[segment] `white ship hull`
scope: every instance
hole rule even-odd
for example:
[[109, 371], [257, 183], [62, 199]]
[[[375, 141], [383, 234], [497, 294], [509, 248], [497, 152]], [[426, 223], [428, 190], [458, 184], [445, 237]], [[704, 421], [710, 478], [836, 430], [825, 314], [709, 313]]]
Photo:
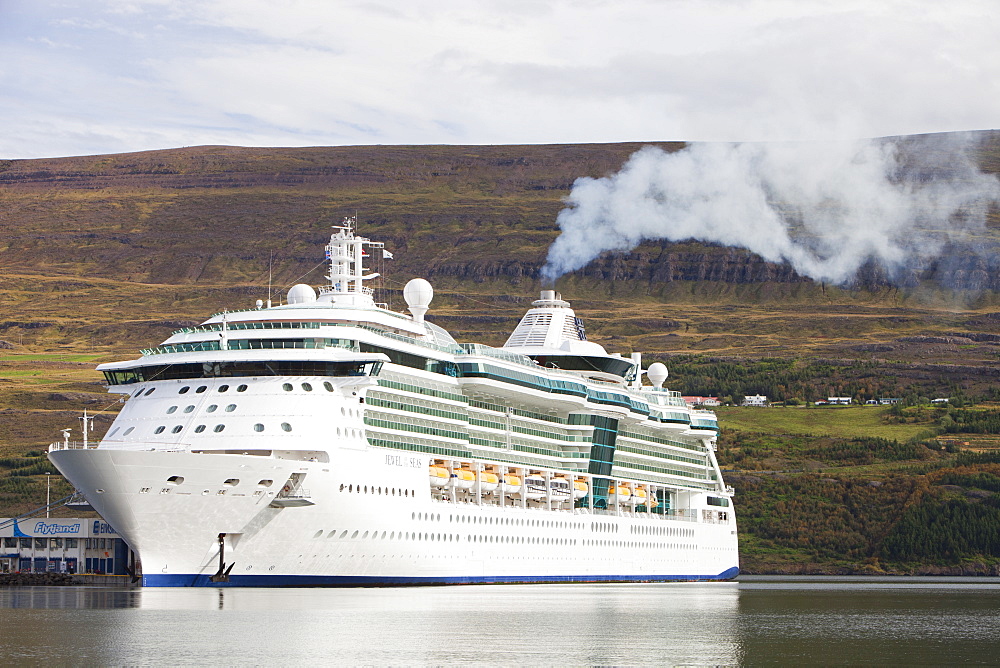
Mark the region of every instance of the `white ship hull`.
[[[141, 556], [144, 586], [281, 586], [711, 580], [732, 578], [739, 572], [735, 524], [691, 521], [626, 508], [611, 510], [531, 508], [511, 498], [501, 507], [494, 498], [484, 504], [432, 500], [427, 481], [428, 457], [406, 452], [339, 450], [334, 464], [299, 462], [255, 456], [70, 449], [51, 453], [54, 462], [79, 489], [103, 489], [92, 497], [92, 504]], [[278, 490], [257, 488], [258, 479], [285, 480], [294, 471], [308, 475], [310, 506], [273, 507]], [[209, 580], [219, 569], [218, 534], [225, 533], [224, 564], [232, 566], [227, 583]], [[184, 482], [176, 487], [162, 485], [168, 477], [183, 474]], [[238, 479], [236, 486], [224, 486], [223, 480]]]

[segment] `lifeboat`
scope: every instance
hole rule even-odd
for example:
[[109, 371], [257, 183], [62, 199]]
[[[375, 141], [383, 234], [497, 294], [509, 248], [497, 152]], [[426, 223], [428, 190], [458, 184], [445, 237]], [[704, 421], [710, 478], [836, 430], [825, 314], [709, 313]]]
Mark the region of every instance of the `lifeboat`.
[[647, 491], [644, 487], [638, 486], [633, 491], [631, 500], [633, 504], [638, 505], [644, 505], [647, 501]]
[[545, 480], [542, 476], [535, 474], [525, 476], [524, 481], [525, 490], [524, 494], [527, 499], [531, 500], [535, 500], [544, 498], [546, 493], [546, 487]]
[[475, 474], [471, 470], [465, 469], [457, 469], [452, 474], [456, 489], [468, 490], [472, 488], [475, 482]]
[[630, 500], [632, 495], [630, 488], [625, 485], [619, 485], [613, 484], [609, 487], [608, 498], [609, 503], [627, 504]]
[[430, 484], [434, 487], [443, 487], [447, 485], [450, 478], [450, 476], [446, 468], [432, 464], [429, 468], [429, 472]]
[[479, 492], [485, 494], [491, 493], [496, 490], [499, 484], [499, 479], [497, 475], [491, 472], [484, 471], [479, 473], [478, 482], [476, 486]]
[[570, 482], [566, 477], [558, 476], [551, 479], [550, 484], [550, 489], [553, 502], [561, 503], [569, 500], [572, 495]]
[[589, 491], [589, 487], [587, 483], [583, 481], [579, 480], [573, 480], [573, 496], [574, 500], [578, 500], [586, 497]]
[[522, 487], [522, 481], [519, 476], [512, 474], [503, 474], [502, 492], [505, 494], [516, 494], [520, 492]]

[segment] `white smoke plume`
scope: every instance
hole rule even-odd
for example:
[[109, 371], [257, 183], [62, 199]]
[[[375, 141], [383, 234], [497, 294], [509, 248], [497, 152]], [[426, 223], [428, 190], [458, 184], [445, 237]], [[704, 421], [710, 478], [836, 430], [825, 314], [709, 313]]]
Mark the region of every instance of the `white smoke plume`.
[[629, 251], [645, 240], [698, 240], [745, 248], [772, 262], [788, 262], [799, 274], [838, 285], [852, 280], [861, 266], [874, 261], [892, 276], [915, 260], [933, 258], [946, 243], [962, 238], [965, 242], [983, 232], [990, 203], [1000, 201], [1000, 180], [980, 172], [969, 154], [974, 147], [966, 137], [933, 137], [908, 139], [908, 144], [885, 140], [844, 143], [752, 144], [694, 144], [674, 154], [649, 146], [633, 154], [618, 173], [604, 178], [579, 178], [557, 219], [562, 232], [550, 248], [541, 277], [550, 281], [582, 267], [605, 251]]

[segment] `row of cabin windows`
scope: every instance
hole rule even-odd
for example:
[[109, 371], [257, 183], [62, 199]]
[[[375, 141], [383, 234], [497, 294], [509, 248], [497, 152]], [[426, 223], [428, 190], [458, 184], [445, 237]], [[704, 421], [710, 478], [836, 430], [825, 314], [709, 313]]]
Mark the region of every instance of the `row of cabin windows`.
[[[204, 409], [209, 413], [215, 412], [219, 406], [215, 404], [211, 404]], [[232, 412], [237, 408], [237, 404], [229, 404], [223, 409], [227, 412]], [[195, 405], [188, 405], [183, 409], [183, 413], [192, 413], [195, 409]], [[178, 410], [178, 406], [174, 405], [169, 407], [166, 412], [168, 414], [173, 414]]]
[[381, 495], [410, 497], [415, 495], [415, 491], [408, 489], [401, 489], [378, 486], [371, 485], [371, 486], [366, 485], [342, 484], [340, 486], [340, 492], [354, 493], [375, 494]]
[[[213, 433], [219, 433], [225, 431], [226, 425], [221, 423], [214, 426]], [[207, 429], [207, 425], [201, 424], [194, 427], [194, 433], [202, 433]], [[280, 428], [286, 432], [291, 432], [292, 428], [291, 424], [287, 422], [282, 422]], [[258, 423], [254, 425], [254, 431], [262, 433], [265, 429], [264, 423]], [[179, 434], [183, 429], [183, 425], [175, 425], [170, 432], [172, 434]], [[122, 433], [122, 437], [130, 435], [135, 430], [136, 426], [130, 426]], [[162, 425], [155, 428], [153, 432], [156, 435], [163, 433], [166, 429], [166, 426]], [[112, 438], [119, 428], [116, 428], [108, 434], [107, 438]]]
[[[698, 547], [692, 544], [605, 540], [583, 540], [553, 537], [507, 536], [490, 534], [482, 535], [470, 534], [463, 537], [466, 542], [569, 546], [577, 545], [637, 549], [666, 549], [694, 550]], [[460, 534], [420, 532], [393, 532], [363, 531], [359, 529], [352, 532], [345, 530], [338, 532], [334, 530], [327, 532], [326, 538], [331, 539], [368, 540], [405, 540], [447, 542], [460, 542], [464, 539]], [[318, 530], [312, 538], [317, 539], [323, 538], [324, 530]]]
[[[145, 390], [141, 389], [133, 395], [133, 397], [148, 396], [152, 394], [156, 389], [156, 387], [151, 387]], [[191, 390], [190, 386], [183, 386], [178, 390], [178, 394], [186, 394]], [[230, 389], [230, 385], [222, 385], [217, 388], [218, 392], [222, 393], [226, 392]], [[248, 390], [248, 385], [244, 384], [240, 384], [236, 389], [237, 392], [244, 392]], [[207, 390], [207, 386], [198, 386], [195, 390], [196, 393], [203, 393]]]

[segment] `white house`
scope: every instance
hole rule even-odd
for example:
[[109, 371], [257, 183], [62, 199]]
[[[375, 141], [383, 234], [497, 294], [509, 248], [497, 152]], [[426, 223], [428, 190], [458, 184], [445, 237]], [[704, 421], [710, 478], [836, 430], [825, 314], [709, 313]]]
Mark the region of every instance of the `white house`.
[[744, 399], [741, 405], [745, 406], [766, 407], [768, 404], [767, 397], [763, 395], [755, 395], [751, 396], [744, 396]]

